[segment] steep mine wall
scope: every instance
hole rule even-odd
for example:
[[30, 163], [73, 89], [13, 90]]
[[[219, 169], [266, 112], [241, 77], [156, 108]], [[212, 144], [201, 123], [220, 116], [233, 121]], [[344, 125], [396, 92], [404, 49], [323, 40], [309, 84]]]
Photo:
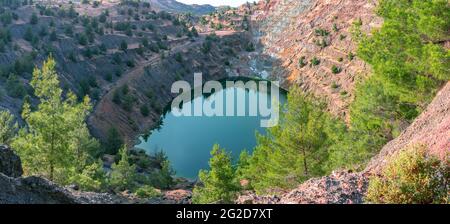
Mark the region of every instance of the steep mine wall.
[[[381, 25], [382, 20], [375, 15], [374, 11], [375, 5], [374, 1], [362, 0], [351, 1], [347, 0], [273, 0], [269, 1], [261, 1], [254, 11], [252, 19], [254, 25], [253, 30], [258, 36], [258, 40], [263, 48], [263, 53], [276, 58], [278, 68], [274, 68], [272, 78], [282, 81], [286, 87], [294, 84], [298, 85], [306, 92], [310, 92], [318, 96], [324, 97], [328, 101], [329, 109], [332, 113], [341, 117], [348, 118], [348, 107], [353, 98], [353, 94], [356, 81], [370, 73], [370, 67], [356, 56], [356, 46], [351, 36], [351, 28], [353, 23], [360, 20], [362, 24], [362, 31], [368, 33], [372, 29]], [[333, 75], [332, 66], [340, 68], [341, 72]], [[321, 62], [314, 66], [311, 60], [315, 58]], [[304, 62], [303, 66], [298, 62], [302, 59]]]

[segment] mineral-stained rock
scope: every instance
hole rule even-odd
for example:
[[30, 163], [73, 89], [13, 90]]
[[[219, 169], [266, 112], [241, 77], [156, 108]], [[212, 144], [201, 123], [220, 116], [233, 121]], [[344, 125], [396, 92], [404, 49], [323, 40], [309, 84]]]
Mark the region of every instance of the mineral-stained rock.
[[23, 173], [21, 162], [20, 158], [8, 147], [4, 145], [0, 145], [0, 173], [2, 173], [6, 175], [6, 176], [17, 177], [21, 176]]
[[177, 204], [190, 204], [191, 202], [192, 192], [188, 190], [179, 189], [177, 190], [166, 191], [163, 196], [162, 199], [162, 203]]
[[367, 190], [368, 180], [366, 176], [360, 173], [354, 173], [346, 171], [342, 171], [338, 172], [334, 172], [329, 176], [318, 178], [314, 178], [309, 180], [287, 193], [279, 195], [263, 196], [259, 196], [253, 193], [248, 193], [240, 196], [236, 202], [240, 204], [348, 204], [363, 203], [363, 198]]

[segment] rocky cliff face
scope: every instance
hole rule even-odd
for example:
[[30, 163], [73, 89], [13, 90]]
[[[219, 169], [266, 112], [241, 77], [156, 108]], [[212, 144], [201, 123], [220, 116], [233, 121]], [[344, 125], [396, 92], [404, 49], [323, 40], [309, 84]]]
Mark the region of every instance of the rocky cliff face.
[[[252, 16], [253, 31], [256, 39], [263, 48], [263, 53], [271, 56], [279, 62], [273, 70], [272, 78], [280, 80], [287, 86], [294, 84], [298, 85], [305, 91], [327, 99], [330, 111], [336, 115], [347, 118], [349, 104], [352, 100], [355, 83], [358, 79], [370, 73], [370, 68], [355, 55], [356, 47], [351, 36], [351, 27], [354, 22], [362, 22], [362, 31], [369, 32], [372, 28], [380, 26], [382, 21], [374, 13], [375, 1], [363, 0], [356, 0], [352, 1], [344, 0], [272, 0], [268, 1], [260, 1], [253, 11]], [[333, 67], [339, 70], [332, 72]]]

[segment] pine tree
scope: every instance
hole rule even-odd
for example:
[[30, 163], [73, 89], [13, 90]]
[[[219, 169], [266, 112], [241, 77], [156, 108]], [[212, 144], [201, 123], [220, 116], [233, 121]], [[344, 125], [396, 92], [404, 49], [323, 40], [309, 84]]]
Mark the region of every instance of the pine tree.
[[136, 186], [135, 179], [136, 181], [136, 166], [130, 164], [129, 159], [128, 151], [125, 145], [119, 150], [120, 159], [118, 163], [112, 165], [112, 170], [111, 174], [110, 181], [111, 186], [117, 190], [121, 191], [122, 190], [128, 189], [133, 191], [133, 190]]
[[36, 111], [32, 111], [29, 103], [25, 102], [23, 108], [22, 117], [26, 123], [26, 127], [21, 129], [18, 136], [13, 141], [12, 145], [21, 157], [23, 164], [25, 173], [29, 175], [42, 175], [61, 184], [67, 184], [73, 171], [80, 172], [87, 163], [88, 154], [85, 150], [86, 144], [96, 144], [94, 140], [90, 137], [85, 122], [86, 117], [91, 109], [89, 98], [85, 97], [83, 103], [77, 103], [77, 99], [75, 95], [69, 92], [64, 100], [62, 94], [55, 68], [56, 62], [50, 57], [43, 65], [42, 69], [34, 69], [31, 85], [40, 101]]
[[16, 122], [14, 122], [14, 116], [8, 111], [0, 110], [0, 144], [4, 144], [8, 145], [10, 143], [14, 136], [17, 130], [18, 126]]
[[201, 203], [199, 204], [219, 202], [224, 203], [232, 203], [235, 198], [237, 193], [239, 189], [239, 185], [235, 177], [236, 175], [236, 171], [232, 164], [231, 155], [224, 150], [220, 148], [220, 146], [216, 144], [213, 148], [211, 152], [212, 157], [209, 162], [210, 167], [209, 171], [202, 170], [199, 174], [199, 178], [203, 186], [198, 186], [194, 189], [193, 194], [193, 203]]
[[115, 127], [113, 127], [109, 129], [107, 133], [107, 138], [105, 142], [104, 141], [105, 151], [108, 154], [114, 155], [117, 154], [117, 153], [124, 143], [122, 137], [118, 131]]
[[31, 16], [30, 20], [30, 24], [35, 25], [38, 23], [38, 17], [36, 13], [33, 13]]
[[324, 105], [318, 100], [311, 100], [311, 98], [301, 93], [301, 89], [293, 87], [290, 91], [288, 98], [287, 107], [281, 115], [280, 124], [277, 126], [269, 129], [267, 135], [257, 135], [257, 144], [251, 156], [244, 155], [244, 161], [240, 162], [239, 171], [239, 176], [250, 181], [250, 185], [258, 192], [262, 192], [275, 188], [290, 188], [313, 176], [318, 176], [326, 173], [328, 166], [328, 153], [327, 149], [332, 143], [327, 132], [327, 126], [334, 121], [323, 111]]

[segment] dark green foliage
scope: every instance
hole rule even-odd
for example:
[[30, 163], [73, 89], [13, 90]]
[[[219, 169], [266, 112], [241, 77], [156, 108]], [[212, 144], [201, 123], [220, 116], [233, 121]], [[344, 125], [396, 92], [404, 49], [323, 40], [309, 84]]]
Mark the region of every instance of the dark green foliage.
[[159, 53], [160, 50], [158, 45], [154, 43], [150, 44], [149, 48], [152, 52]]
[[150, 112], [148, 107], [146, 106], [148, 105], [143, 105], [140, 107], [140, 111], [143, 116], [146, 117], [148, 116]]
[[136, 53], [139, 55], [143, 56], [144, 54], [144, 48], [141, 44], [136, 50]]
[[450, 79], [450, 53], [439, 44], [444, 37], [448, 37], [450, 9], [447, 1], [443, 0], [432, 1], [428, 0], [381, 0], [377, 10], [378, 14], [384, 18], [384, 25], [370, 36], [364, 35], [358, 30], [362, 23], [355, 23], [353, 34], [355, 39], [359, 41], [358, 56], [371, 65], [374, 72], [372, 76], [357, 86], [354, 102], [351, 107], [351, 120], [352, 126], [370, 139], [367, 151], [377, 151], [383, 143], [397, 136], [400, 131], [400, 124], [409, 123], [421, 112], [434, 95], [442, 82]]
[[71, 25], [67, 25], [65, 28], [64, 32], [67, 36], [72, 37], [73, 35], [73, 27]]
[[333, 152], [328, 150], [334, 146], [340, 146], [343, 140], [342, 137], [347, 132], [344, 125], [339, 121], [334, 119], [324, 111], [325, 105], [318, 100], [309, 97], [301, 93], [301, 90], [297, 88], [292, 88], [288, 96], [288, 100], [285, 110], [287, 112], [281, 114], [279, 125], [268, 129], [268, 136], [257, 135], [257, 144], [251, 156], [241, 163], [247, 164], [239, 166], [240, 178], [250, 180], [250, 186], [258, 192], [264, 192], [274, 188], [291, 188], [311, 177], [322, 175], [334, 168], [333, 160], [328, 159], [334, 157]]
[[355, 57], [355, 56], [353, 52], [349, 52], [348, 57], [349, 61], [352, 61]]
[[122, 137], [118, 131], [115, 127], [113, 127], [108, 130], [105, 142], [103, 144], [105, 151], [105, 153], [113, 155], [117, 154], [117, 153], [124, 143]]
[[183, 61], [183, 58], [181, 54], [181, 52], [180, 54], [179, 52], [175, 54], [175, 60], [180, 63], [184, 62]]
[[319, 65], [321, 61], [317, 58], [315, 56], [312, 60], [311, 58], [311, 65], [315, 66]]
[[231, 155], [217, 145], [214, 146], [211, 152], [211, 158], [209, 162], [210, 170], [206, 171], [202, 170], [199, 174], [199, 178], [203, 185], [195, 187], [193, 194], [193, 203], [201, 204], [210, 203], [232, 203], [236, 197], [237, 193], [240, 189], [239, 183], [236, 178], [236, 169], [232, 166]]
[[128, 149], [124, 146], [119, 150], [120, 160], [112, 166], [112, 170], [110, 179], [110, 183], [111, 187], [117, 191], [122, 191], [127, 189], [133, 191], [137, 186], [136, 180], [137, 178], [136, 165], [130, 164], [129, 160]]
[[6, 90], [8, 95], [15, 98], [23, 98], [26, 94], [26, 90], [24, 85], [21, 80], [20, 81], [16, 74], [10, 74], [6, 82]]
[[255, 51], [255, 47], [253, 43], [251, 42], [250, 42], [246, 45], [245, 49], [247, 52], [251, 52]]
[[134, 60], [131, 59], [126, 61], [126, 65], [131, 68], [135, 66], [135, 64]]
[[339, 74], [342, 70], [340, 67], [333, 65], [331, 69], [332, 73], [335, 74]]
[[38, 23], [38, 17], [36, 13], [32, 13], [30, 20], [30, 24], [35, 25]]
[[79, 44], [84, 46], [88, 44], [88, 39], [86, 35], [84, 34], [77, 34], [78, 44], [79, 42]]
[[42, 37], [46, 36], [48, 33], [47, 27], [43, 26], [41, 26], [39, 31], [39, 35]]
[[28, 27], [25, 32], [23, 38], [29, 42], [31, 42], [32, 41], [34, 37], [33, 32], [31, 28], [32, 27]]
[[199, 37], [198, 32], [195, 27], [192, 27], [191, 32], [194, 37], [198, 37], [198, 35]]
[[142, 43], [143, 47], [148, 48], [149, 46], [149, 42], [147, 38], [143, 38], [142, 41]]
[[298, 63], [300, 68], [302, 68], [306, 66], [307, 64], [306, 60], [305, 62], [306, 57], [304, 56], [300, 57], [300, 58]]
[[212, 45], [212, 41], [208, 40], [206, 41], [202, 44], [202, 46], [201, 51], [205, 54], [209, 53], [211, 49]]
[[320, 28], [316, 29], [315, 32], [316, 36], [322, 36], [324, 37], [329, 35], [329, 32], [327, 30]]
[[119, 49], [123, 51], [126, 51], [128, 49], [128, 45], [126, 41], [124, 40], [122, 40], [120, 44], [120, 45]]
[[112, 73], [107, 73], [104, 77], [105, 80], [109, 82], [111, 82], [113, 78], [111, 74]]
[[6, 11], [0, 14], [0, 20], [4, 26], [6, 26], [12, 23], [13, 16], [12, 15], [14, 14], [10, 13], [12, 12]]

